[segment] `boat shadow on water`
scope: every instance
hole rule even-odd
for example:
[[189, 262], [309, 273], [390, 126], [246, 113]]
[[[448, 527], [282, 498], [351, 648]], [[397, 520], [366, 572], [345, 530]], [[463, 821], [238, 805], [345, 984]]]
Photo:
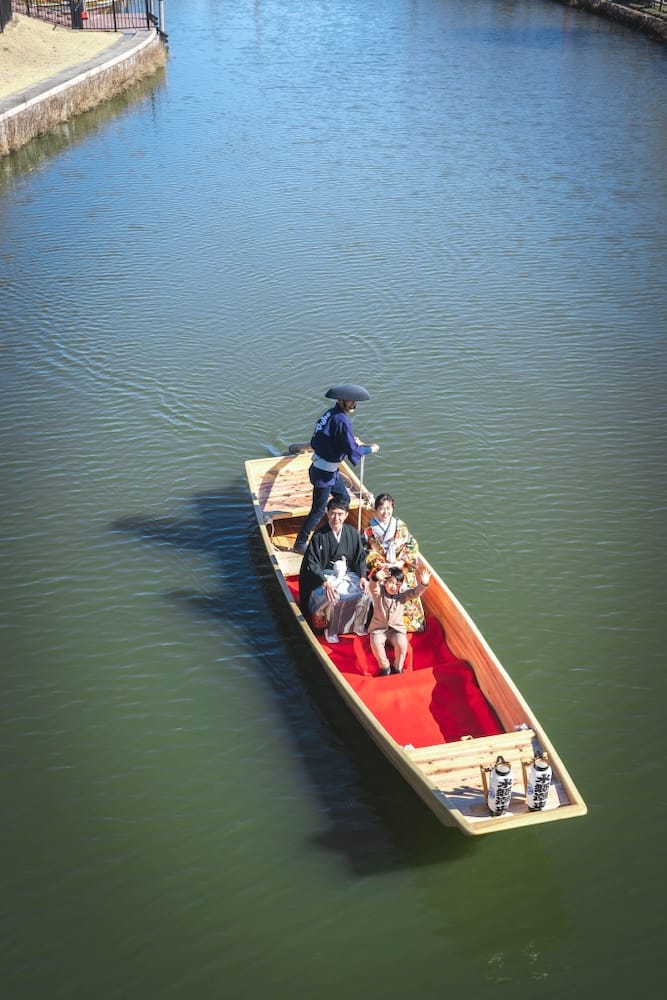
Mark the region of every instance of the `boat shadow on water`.
[[326, 828], [313, 833], [310, 839], [315, 847], [341, 856], [356, 873], [367, 874], [408, 866], [441, 864], [479, 850], [480, 844], [444, 827], [389, 765], [382, 754], [344, 705], [311, 651], [305, 646], [296, 622], [283, 600], [259, 537], [245, 482], [239, 482], [222, 491], [195, 494], [187, 502], [183, 516], [128, 516], [117, 519], [111, 528], [145, 541], [208, 554], [216, 566], [217, 591], [207, 593], [185, 590], [168, 591], [167, 597], [182, 608], [205, 612], [230, 624], [230, 608], [236, 609], [232, 624], [243, 647], [253, 655], [271, 689], [275, 705], [284, 719], [296, 753], [327, 822]]
[[[457, 830], [444, 827], [396, 772], [344, 704], [315, 657], [304, 644], [300, 629], [283, 599], [259, 535], [244, 481], [223, 490], [196, 494], [186, 501], [186, 514], [178, 517], [122, 517], [112, 527], [149, 544], [164, 544], [210, 556], [216, 568], [217, 589], [213, 592], [171, 591], [165, 596], [184, 612], [200, 618], [202, 611], [232, 627], [242, 656], [248, 652], [260, 678], [271, 693], [277, 714], [275, 730], [287, 733], [303, 773], [323, 819], [319, 828], [306, 836], [305, 849], [335, 856], [355, 878], [405, 871], [424, 872], [419, 881], [425, 904], [464, 955], [488, 964], [501, 962], [504, 975], [509, 963], [517, 963], [525, 975], [526, 954], [542, 948], [541, 933], [534, 928], [547, 914], [551, 938], [569, 935], [558, 879], [541, 835], [534, 829], [518, 831], [514, 846], [520, 871], [540, 872], [540, 892], [536, 898], [532, 878], [517, 877], [516, 867], [507, 863], [506, 839], [466, 838]], [[485, 871], [494, 893], [500, 893], [513, 918], [506, 927], [498, 925], [496, 906], [488, 907]], [[238, 593], [246, 595], [241, 610], [231, 622], [229, 608], [238, 608]], [[226, 753], [224, 728], [220, 727], [221, 754]], [[258, 792], [257, 814], [267, 807]], [[220, 660], [210, 663], [211, 674], [220, 670]], [[476, 878], [470, 881], [470, 861], [475, 865]], [[452, 893], [458, 902], [452, 912]]]

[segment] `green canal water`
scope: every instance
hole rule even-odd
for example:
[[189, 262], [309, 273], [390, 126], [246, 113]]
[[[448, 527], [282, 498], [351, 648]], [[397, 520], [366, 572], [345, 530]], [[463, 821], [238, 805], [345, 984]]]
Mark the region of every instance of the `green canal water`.
[[[660, 971], [665, 795], [661, 778], [665, 670], [665, 412], [667, 289], [665, 47], [615, 23], [540, 0], [228, 0], [172, 0], [166, 7], [170, 60], [165, 74], [2, 161], [0, 173], [2, 256], [0, 328], [2, 773], [2, 995], [10, 1000], [114, 1000], [118, 998], [436, 1000], [444, 996], [549, 998], [651, 994]], [[457, 594], [543, 723], [589, 804], [588, 817], [472, 841], [441, 827], [374, 748], [298, 642], [258, 545], [242, 464], [308, 438], [330, 384], [361, 381], [372, 394], [355, 415], [355, 432], [382, 449], [364, 464], [368, 488], [391, 491], [426, 555]]]

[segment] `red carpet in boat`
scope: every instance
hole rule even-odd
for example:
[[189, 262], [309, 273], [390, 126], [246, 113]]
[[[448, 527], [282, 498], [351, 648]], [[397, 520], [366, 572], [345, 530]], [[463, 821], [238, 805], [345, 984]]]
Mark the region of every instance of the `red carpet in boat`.
[[[463, 736], [479, 737], [504, 732], [497, 716], [484, 697], [468, 664], [454, 656], [447, 647], [442, 628], [436, 619], [428, 616], [426, 632], [408, 634], [410, 648], [405, 672], [401, 675], [377, 676], [378, 667], [371, 651], [369, 636], [341, 636], [338, 644], [329, 644], [320, 636], [320, 644], [376, 718], [399, 744], [422, 747], [459, 739]], [[298, 600], [298, 577], [287, 579], [290, 589]]]

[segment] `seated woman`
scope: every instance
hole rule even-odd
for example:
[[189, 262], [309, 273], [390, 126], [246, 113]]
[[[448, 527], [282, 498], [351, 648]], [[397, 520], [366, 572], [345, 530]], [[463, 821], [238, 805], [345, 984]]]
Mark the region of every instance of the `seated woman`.
[[[387, 493], [382, 493], [377, 496], [375, 503], [375, 515], [363, 534], [367, 552], [366, 562], [369, 573], [387, 567], [397, 567], [403, 570], [406, 585], [409, 590], [418, 585], [416, 574], [419, 555], [418, 543], [405, 524], [394, 515], [394, 499]], [[404, 602], [403, 611], [405, 624], [408, 632], [422, 632], [426, 626], [423, 606], [418, 596]]]

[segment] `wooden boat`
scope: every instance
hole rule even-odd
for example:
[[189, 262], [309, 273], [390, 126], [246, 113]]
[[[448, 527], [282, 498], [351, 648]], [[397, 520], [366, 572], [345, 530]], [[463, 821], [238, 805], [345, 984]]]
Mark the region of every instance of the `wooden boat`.
[[[410, 649], [404, 673], [379, 677], [367, 636], [349, 635], [332, 645], [312, 630], [298, 603], [298, 575], [302, 557], [291, 551], [298, 529], [310, 506], [312, 493], [307, 474], [311, 455], [306, 448], [294, 454], [246, 461], [246, 473], [261, 537], [280, 587], [309, 646], [352, 711], [389, 760], [443, 823], [473, 836], [585, 815], [587, 808], [564, 765], [535, 716], [463, 607], [422, 555], [422, 562], [433, 574], [422, 599], [427, 621], [425, 632], [409, 634]], [[340, 469], [349, 482], [352, 500], [348, 521], [356, 527], [366, 528], [373, 513], [371, 499], [349, 465]], [[547, 760], [548, 793], [540, 808], [528, 808], [535, 803], [530, 767], [536, 761]], [[500, 813], [501, 791], [510, 796]]]

